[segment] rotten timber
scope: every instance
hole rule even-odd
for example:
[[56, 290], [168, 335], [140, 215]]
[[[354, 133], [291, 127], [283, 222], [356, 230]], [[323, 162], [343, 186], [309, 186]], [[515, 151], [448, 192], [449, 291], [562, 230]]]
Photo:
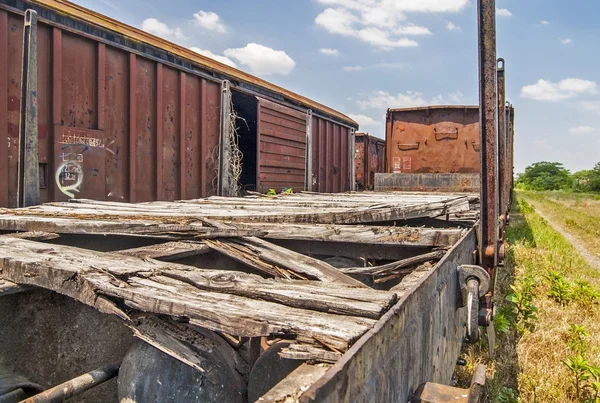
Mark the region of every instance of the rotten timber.
[[[75, 248], [4, 237], [0, 239], [0, 260], [4, 279], [20, 284], [33, 285], [53, 290], [95, 307], [103, 312], [115, 314], [126, 320], [130, 318], [111, 301], [116, 298], [130, 307], [142, 311], [189, 318], [190, 323], [209, 329], [243, 337], [278, 335], [294, 336], [298, 341], [313, 342], [316, 338], [341, 351], [347, 350], [351, 344], [374, 324], [373, 320], [364, 317], [333, 314], [294, 307], [292, 305], [319, 302], [314, 308], [331, 310], [334, 305], [323, 301], [328, 297], [358, 314], [365, 309], [376, 310], [379, 317], [397, 297], [391, 293], [366, 290], [362, 297], [370, 303], [359, 302], [360, 289], [350, 288], [321, 287], [314, 285], [287, 284], [279, 289], [280, 294], [268, 290], [268, 280], [256, 279], [254, 289], [246, 285], [231, 288], [232, 279], [228, 272], [192, 269], [193, 275], [183, 281], [173, 276], [191, 274], [189, 268], [148, 259], [114, 255]], [[228, 292], [233, 288], [239, 293], [247, 293], [246, 289], [253, 289], [253, 299]], [[269, 299], [268, 295], [277, 295], [271, 299], [285, 300], [287, 305], [256, 298], [261, 297]], [[235, 272], [235, 276], [246, 278], [251, 285], [253, 276]], [[199, 280], [198, 273], [207, 275], [203, 286]], [[208, 292], [198, 287], [212, 288]], [[261, 295], [260, 287], [267, 291]], [[225, 275], [226, 281], [219, 282]], [[290, 298], [284, 297], [287, 291]], [[304, 294], [297, 292], [304, 289]]]

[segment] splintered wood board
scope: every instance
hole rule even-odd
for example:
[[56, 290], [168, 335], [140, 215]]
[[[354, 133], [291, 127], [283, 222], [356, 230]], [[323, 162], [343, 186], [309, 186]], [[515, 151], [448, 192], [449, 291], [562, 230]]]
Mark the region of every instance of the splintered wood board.
[[318, 339], [341, 351], [346, 351], [351, 344], [375, 324], [375, 320], [387, 311], [397, 300], [397, 294], [369, 289], [336, 286], [316, 281], [288, 281], [270, 280], [245, 273], [202, 269], [131, 256], [105, 253], [8, 237], [0, 237], [0, 261], [3, 279], [19, 284], [38, 286], [64, 294], [107, 313], [115, 314], [126, 319], [128, 314], [119, 310], [113, 299], [122, 300], [127, 306], [141, 311], [189, 318], [191, 323], [212, 330], [244, 337], [279, 335], [293, 336], [300, 341], [310, 342]]
[[[111, 233], [127, 232], [130, 225], [137, 230], [165, 233], [178, 230], [185, 231], [192, 227], [199, 231], [204, 228], [204, 236], [211, 237], [213, 233], [201, 225], [203, 219], [252, 223], [360, 224], [439, 216], [469, 211], [469, 197], [464, 195], [410, 194], [392, 192], [388, 193], [344, 194], [304, 194], [279, 196], [274, 198], [264, 197], [227, 198], [217, 197], [177, 202], [154, 202], [133, 204], [87, 200], [75, 200], [71, 202], [53, 203], [22, 209], [0, 211], [0, 229], [60, 232], [55, 226], [41, 219], [79, 220], [78, 225], [83, 221], [89, 221], [87, 226], [90, 231], [98, 231], [104, 227], [111, 227]], [[145, 229], [153, 224], [160, 227]], [[68, 224], [61, 223], [63, 229]]]

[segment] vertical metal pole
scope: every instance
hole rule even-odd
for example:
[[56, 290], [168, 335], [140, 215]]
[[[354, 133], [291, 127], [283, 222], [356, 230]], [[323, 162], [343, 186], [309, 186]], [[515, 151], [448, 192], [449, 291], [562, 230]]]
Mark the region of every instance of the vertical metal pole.
[[[479, 249], [481, 265], [489, 273], [492, 280], [492, 293], [495, 282], [495, 271], [498, 261], [499, 248], [498, 241], [499, 193], [497, 189], [498, 161], [498, 149], [497, 144], [498, 134], [497, 125], [498, 121], [497, 114], [498, 103], [497, 92], [496, 30], [495, 23], [495, 0], [478, 0], [479, 72], [480, 112], [481, 177], [481, 211]], [[480, 316], [480, 324], [486, 325], [491, 319], [492, 300], [491, 302], [491, 293], [486, 296], [484, 316]]]
[[355, 147], [356, 149], [355, 142], [355, 129], [350, 129], [349, 154], [349, 158], [350, 170], [349, 168], [350, 176], [350, 191], [356, 191], [356, 187], [355, 156], [356, 152]]
[[21, 78], [21, 95], [19, 139], [18, 190], [18, 207], [25, 207], [40, 204], [39, 172], [38, 137], [37, 94], [37, 13], [30, 9], [25, 12], [22, 73]]
[[507, 162], [506, 153], [507, 147], [506, 138], [506, 121], [505, 104], [506, 100], [505, 85], [505, 59], [499, 58], [497, 62], [497, 78], [498, 100], [498, 110], [497, 114], [498, 118], [498, 148], [497, 152], [498, 156], [499, 167], [497, 182], [497, 188], [499, 192], [500, 208], [499, 214], [502, 216], [501, 223], [500, 234], [503, 239], [504, 224], [506, 221], [507, 207], [508, 203], [507, 194]]
[[312, 191], [313, 162], [312, 160], [313, 158], [312, 154], [313, 154], [312, 124], [313, 118], [312, 110], [308, 110], [306, 113], [306, 165], [305, 190]]
[[218, 196], [228, 196], [230, 186], [229, 181], [230, 179], [228, 173], [229, 169], [230, 145], [230, 129], [231, 107], [231, 93], [229, 81], [225, 80], [222, 82], [221, 101], [221, 121], [219, 151], [218, 189]]

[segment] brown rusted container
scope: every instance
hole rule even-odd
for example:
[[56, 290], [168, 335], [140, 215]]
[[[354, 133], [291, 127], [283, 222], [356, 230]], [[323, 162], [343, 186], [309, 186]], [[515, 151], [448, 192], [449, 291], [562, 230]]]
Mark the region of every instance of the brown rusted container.
[[479, 132], [479, 110], [477, 106], [429, 106], [414, 108], [391, 109], [387, 110], [386, 130], [387, 158], [386, 172], [407, 174], [412, 173], [480, 173]]
[[373, 190], [375, 182], [375, 174], [384, 172], [385, 168], [385, 140], [372, 136], [367, 133], [357, 132], [355, 140], [355, 177], [357, 190]]
[[[20, 106], [23, 45], [23, 11], [31, 7], [39, 16], [37, 43], [38, 69], [38, 117], [41, 202], [66, 200], [73, 197], [133, 202], [198, 198], [216, 194], [221, 122], [222, 81], [228, 80], [232, 93], [254, 100], [235, 109], [239, 116], [254, 123], [240, 133], [245, 159], [241, 181], [244, 188], [266, 191], [270, 188], [310, 189], [321, 192], [337, 192], [350, 190], [350, 159], [348, 149], [356, 123], [339, 112], [287, 90], [64, 0], [11, 1], [0, 0], [0, 135], [4, 140], [0, 146], [0, 206], [17, 207]], [[312, 166], [307, 166], [307, 138], [311, 138]], [[312, 170], [311, 180], [306, 176]]]

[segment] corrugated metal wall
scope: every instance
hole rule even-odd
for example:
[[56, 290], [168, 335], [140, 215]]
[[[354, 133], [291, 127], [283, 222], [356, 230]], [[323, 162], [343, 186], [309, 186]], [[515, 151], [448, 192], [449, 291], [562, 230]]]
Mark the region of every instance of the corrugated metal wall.
[[[214, 193], [215, 168], [213, 155], [219, 145], [220, 85], [162, 64], [66, 31], [39, 23], [38, 28], [38, 117], [40, 169], [42, 174], [41, 202], [69, 199], [71, 194], [78, 198], [137, 202], [141, 201], [204, 197]], [[0, 101], [0, 122], [6, 121], [7, 149], [0, 147], [6, 155], [0, 155], [0, 205], [16, 207], [20, 91], [23, 30], [23, 17], [0, 9], [0, 94], [9, 94]]]
[[353, 164], [353, 157], [350, 152], [350, 142], [352, 137], [350, 128], [313, 116], [312, 125], [312, 143], [313, 173], [312, 190], [316, 192], [332, 193], [348, 191], [351, 189], [350, 174], [351, 176], [351, 164]]
[[[132, 202], [197, 198], [216, 194], [217, 161], [220, 132], [221, 79], [229, 79], [221, 73], [203, 71], [188, 60], [176, 57], [163, 49], [132, 41], [117, 32], [108, 31], [34, 5], [47, 19], [38, 23], [38, 98], [39, 147], [42, 202], [66, 200], [72, 197]], [[8, 94], [0, 97], [0, 137], [6, 138], [5, 146], [0, 148], [0, 206], [16, 207], [18, 150], [23, 32], [23, 16], [0, 1], [0, 60], [0, 94]], [[334, 122], [315, 112], [312, 119], [312, 154], [313, 184], [309, 189], [320, 192], [337, 192], [350, 190], [351, 156], [349, 149], [352, 129], [343, 124]], [[284, 187], [304, 188], [306, 141], [306, 117], [297, 100], [282, 100], [276, 95], [270, 103], [286, 111], [296, 138], [291, 140], [276, 130], [262, 139], [263, 156], [277, 152], [290, 159], [280, 167], [274, 167], [272, 162], [263, 161], [263, 192], [273, 187], [279, 190], [281, 168], [289, 170]], [[268, 90], [234, 80], [231, 87], [252, 95], [259, 91], [265, 97], [272, 97]], [[278, 124], [265, 119], [266, 126]]]

